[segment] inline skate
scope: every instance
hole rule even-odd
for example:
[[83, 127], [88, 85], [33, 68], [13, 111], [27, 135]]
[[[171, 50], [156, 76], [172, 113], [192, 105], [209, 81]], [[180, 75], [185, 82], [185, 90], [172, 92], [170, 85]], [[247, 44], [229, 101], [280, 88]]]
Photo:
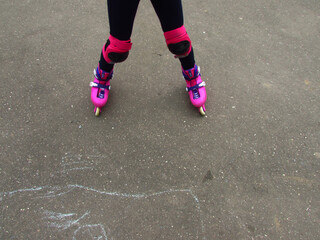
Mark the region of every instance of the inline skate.
[[182, 67], [182, 72], [187, 85], [186, 90], [188, 92], [190, 100], [193, 105], [198, 108], [200, 114], [203, 116], [206, 114], [205, 103], [207, 99], [207, 96], [205, 87], [206, 85], [204, 81], [202, 81], [200, 73], [200, 68], [196, 64], [193, 68], [185, 70]]
[[106, 105], [108, 98], [109, 92], [111, 88], [110, 84], [110, 80], [112, 79], [113, 74], [113, 70], [109, 71], [111, 72], [107, 72], [103, 71], [99, 66], [94, 71], [94, 81], [90, 82], [91, 92], [91, 100], [95, 107], [94, 110], [95, 116], [99, 116], [99, 115], [101, 111], [102, 107]]

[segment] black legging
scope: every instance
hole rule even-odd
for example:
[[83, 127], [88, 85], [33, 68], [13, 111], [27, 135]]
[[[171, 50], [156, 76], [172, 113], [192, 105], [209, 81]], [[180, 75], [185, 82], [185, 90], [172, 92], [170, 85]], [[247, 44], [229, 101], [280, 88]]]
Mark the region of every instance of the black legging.
[[[140, 0], [108, 0], [108, 10], [110, 30], [110, 34], [117, 39], [125, 41], [130, 39], [132, 32], [134, 21]], [[171, 31], [178, 28], [182, 26], [184, 21], [183, 18], [183, 12], [181, 0], [150, 0], [160, 21], [163, 32]], [[179, 58], [183, 68], [185, 69], [189, 69], [193, 67], [195, 63], [193, 49], [188, 56], [184, 58]], [[104, 71], [110, 71], [114, 65], [106, 63], [101, 53], [100, 66]]]

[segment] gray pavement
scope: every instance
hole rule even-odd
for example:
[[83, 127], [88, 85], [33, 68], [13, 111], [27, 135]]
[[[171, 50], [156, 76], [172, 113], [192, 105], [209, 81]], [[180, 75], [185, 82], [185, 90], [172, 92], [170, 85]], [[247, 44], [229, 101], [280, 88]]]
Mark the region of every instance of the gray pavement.
[[109, 102], [99, 118], [94, 116], [90, 95], [89, 83], [93, 78], [92, 71], [97, 65], [101, 48], [108, 34], [106, 1], [94, 1], [2, 0], [0, 28], [1, 97], [0, 112], [0, 239], [109, 239], [116, 240], [183, 239], [220, 240], [297, 239], [311, 240], [319, 239], [320, 207], [319, 181], [320, 163], [320, 4], [318, 0], [255, 1], [207, 0], [184, 1], [185, 24], [194, 45], [197, 63], [201, 66], [203, 79], [207, 82], [207, 117], [201, 117], [188, 101], [178, 61], [168, 51], [156, 16], [149, 1], [141, 0], [132, 36], [133, 48], [127, 61], [116, 66]]

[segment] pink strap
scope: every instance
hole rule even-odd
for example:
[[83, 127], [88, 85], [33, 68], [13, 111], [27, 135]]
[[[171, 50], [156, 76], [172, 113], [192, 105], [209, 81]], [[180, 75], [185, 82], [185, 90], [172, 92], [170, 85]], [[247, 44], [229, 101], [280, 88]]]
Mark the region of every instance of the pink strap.
[[191, 40], [188, 35], [184, 26], [183, 24], [181, 27], [170, 31], [164, 32], [164, 36], [166, 40], [167, 45], [178, 43], [184, 41], [188, 41], [190, 44], [190, 46], [186, 53], [182, 55], [177, 55], [174, 57], [179, 58], [184, 57], [189, 55], [191, 51], [192, 47], [191, 44]]
[[112, 52], [118, 52], [122, 53], [123, 52], [127, 52], [131, 50], [132, 44], [130, 39], [125, 41], [119, 40], [111, 35], [109, 36], [110, 44], [108, 47], [110, 47], [112, 51], [113, 50]]
[[103, 56], [108, 63], [113, 62], [109, 59], [108, 55], [110, 52], [121, 53], [125, 53], [131, 50], [132, 44], [130, 39], [125, 41], [119, 40], [111, 35], [110, 34], [109, 39], [110, 43], [107, 48], [106, 50], [104, 45], [102, 50]]
[[189, 37], [184, 26], [184, 25], [179, 28], [166, 32], [164, 32], [164, 34], [166, 41], [167, 45], [174, 43], [181, 42], [186, 40], [191, 42]]

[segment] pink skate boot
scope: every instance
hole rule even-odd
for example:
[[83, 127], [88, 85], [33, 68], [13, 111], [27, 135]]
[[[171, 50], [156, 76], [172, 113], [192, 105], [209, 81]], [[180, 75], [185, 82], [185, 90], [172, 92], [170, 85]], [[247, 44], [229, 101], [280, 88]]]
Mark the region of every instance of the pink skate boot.
[[205, 103], [207, 99], [207, 96], [205, 86], [205, 82], [201, 80], [200, 69], [201, 68], [196, 65], [192, 68], [187, 70], [182, 69], [182, 72], [184, 77], [186, 81], [187, 86], [186, 91], [188, 92], [191, 103], [196, 107], [197, 107], [201, 115], [204, 116], [206, 111], [205, 107]]
[[99, 116], [102, 107], [107, 103], [109, 91], [111, 89], [110, 82], [111, 79], [113, 75], [113, 70], [110, 71], [112, 72], [106, 72], [100, 69], [99, 65], [95, 71], [94, 69], [94, 77], [95, 75], [94, 81], [90, 83], [91, 89], [91, 99], [95, 107], [94, 109], [95, 115], [95, 116]]

